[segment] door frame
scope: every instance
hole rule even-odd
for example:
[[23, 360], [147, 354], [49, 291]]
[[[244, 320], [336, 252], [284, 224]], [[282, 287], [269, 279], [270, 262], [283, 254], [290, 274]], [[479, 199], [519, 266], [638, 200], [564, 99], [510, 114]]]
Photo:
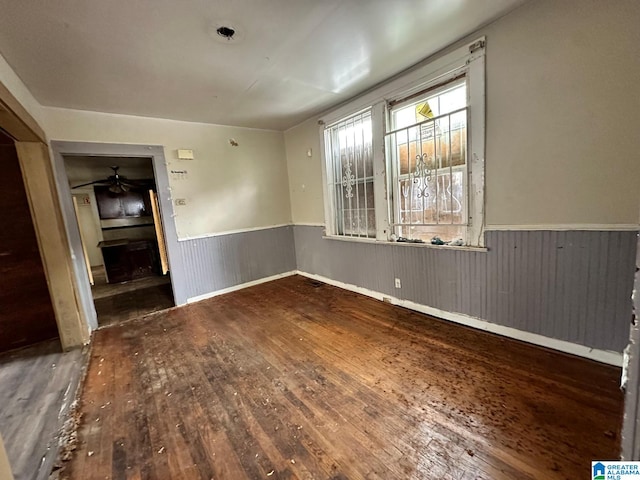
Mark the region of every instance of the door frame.
[[186, 283], [186, 274], [181, 257], [174, 217], [174, 212], [164, 151], [164, 147], [155, 145], [116, 144], [106, 143], [61, 141], [51, 140], [51, 146], [55, 180], [58, 188], [59, 201], [73, 258], [74, 273], [78, 281], [80, 299], [91, 329], [96, 329], [98, 324], [81, 242], [79, 228], [73, 207], [71, 191], [64, 163], [64, 156], [128, 157], [150, 158], [152, 162], [167, 250], [174, 301], [176, 305], [185, 305], [187, 300]]
[[45, 133], [38, 123], [6, 86], [0, 80], [0, 127], [14, 139], [33, 223], [56, 320], [61, 344], [65, 351], [90, 342], [90, 333], [87, 321], [80, 306], [78, 296], [78, 285], [73, 274], [71, 253], [67, 247], [68, 242], [63, 220], [58, 203], [49, 150]]

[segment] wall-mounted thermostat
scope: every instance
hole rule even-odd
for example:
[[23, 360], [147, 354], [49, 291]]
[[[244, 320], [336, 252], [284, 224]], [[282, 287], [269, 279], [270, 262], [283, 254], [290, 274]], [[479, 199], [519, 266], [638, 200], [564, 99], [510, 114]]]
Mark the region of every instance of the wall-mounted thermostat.
[[177, 152], [178, 159], [185, 160], [192, 160], [194, 159], [194, 155], [193, 150], [189, 149], [178, 149]]

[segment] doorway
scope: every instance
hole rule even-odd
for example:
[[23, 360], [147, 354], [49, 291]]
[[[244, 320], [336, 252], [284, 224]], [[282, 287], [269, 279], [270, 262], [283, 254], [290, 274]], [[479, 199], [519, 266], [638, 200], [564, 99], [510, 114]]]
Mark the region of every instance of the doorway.
[[[100, 269], [95, 260], [97, 254], [94, 249], [94, 271], [87, 268], [92, 262], [88, 252], [84, 251], [76, 209], [84, 216], [90, 216], [92, 199], [96, 196], [96, 188], [89, 188], [89, 205], [74, 207], [73, 198], [74, 194], [81, 197], [76, 199], [76, 203], [86, 201], [81, 192], [70, 187], [92, 182], [91, 177], [78, 183], [68, 177], [65, 162], [77, 160], [83, 169], [90, 166], [93, 171], [98, 164], [102, 168], [97, 179], [104, 180], [102, 187], [110, 187], [107, 178], [115, 175], [112, 166], [119, 166], [118, 175], [129, 180], [152, 180], [157, 194], [157, 206], [161, 224], [159, 228], [164, 237], [167, 257], [168, 283], [163, 283], [166, 289], [170, 288], [172, 299], [171, 305], [184, 305], [187, 298], [184, 263], [173, 219], [174, 213], [171, 198], [163, 147], [159, 146], [81, 142], [51, 141], [54, 169], [60, 204], [70, 247], [73, 254], [73, 268], [78, 287], [78, 297], [91, 329], [99, 328], [96, 309], [101, 307], [101, 298], [93, 299], [99, 279], [97, 274], [93, 279], [94, 287], [93, 292], [90, 277], [95, 272], [100, 275]], [[107, 269], [105, 283], [120, 283], [118, 294], [128, 294], [118, 298], [117, 308], [125, 308], [127, 303], [140, 311], [145, 307], [144, 302], [152, 304], [157, 300], [150, 292], [137, 298], [135, 294], [127, 290], [134, 284], [143, 286], [153, 276], [136, 278], [122, 282], [112, 282], [113, 278]], [[126, 238], [135, 242], [134, 228], [117, 226], [118, 219], [97, 219], [93, 209], [94, 221], [100, 225], [103, 241]], [[143, 251], [147, 247], [132, 245], [130, 251], [138, 247]], [[132, 170], [126, 171], [126, 161]], [[108, 220], [108, 224], [102, 224], [103, 220]], [[98, 208], [97, 199], [93, 204]], [[121, 205], [116, 208], [129, 208]], [[143, 227], [153, 228], [150, 224]], [[111, 232], [105, 235], [105, 230]]]
[[99, 327], [117, 324], [174, 306], [163, 230], [157, 202], [157, 190], [151, 157], [91, 156], [63, 155], [63, 159], [81, 242]]

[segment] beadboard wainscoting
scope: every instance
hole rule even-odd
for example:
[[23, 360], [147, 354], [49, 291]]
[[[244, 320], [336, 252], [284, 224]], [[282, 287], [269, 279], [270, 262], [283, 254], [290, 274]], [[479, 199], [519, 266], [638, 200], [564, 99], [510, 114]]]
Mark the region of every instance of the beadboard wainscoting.
[[[565, 342], [603, 351], [621, 352], [628, 343], [637, 236], [636, 231], [486, 231], [486, 251], [434, 248], [420, 246], [342, 241], [323, 237], [323, 227], [295, 225], [294, 233], [297, 268], [300, 272], [319, 276], [446, 312], [453, 312], [511, 329]], [[400, 279], [401, 288], [395, 288], [395, 278]]]
[[269, 228], [178, 241], [185, 278], [186, 301], [190, 302], [213, 296], [231, 288], [291, 272], [296, 269], [296, 259], [292, 225]]

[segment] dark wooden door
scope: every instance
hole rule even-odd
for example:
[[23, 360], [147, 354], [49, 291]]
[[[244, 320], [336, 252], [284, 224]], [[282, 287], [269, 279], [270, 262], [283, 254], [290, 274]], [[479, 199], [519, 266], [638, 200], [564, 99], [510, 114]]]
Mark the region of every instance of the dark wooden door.
[[0, 211], [2, 215], [0, 226], [0, 352], [35, 343], [47, 339], [59, 337], [51, 300], [47, 285], [16, 151], [13, 141], [0, 131]]

